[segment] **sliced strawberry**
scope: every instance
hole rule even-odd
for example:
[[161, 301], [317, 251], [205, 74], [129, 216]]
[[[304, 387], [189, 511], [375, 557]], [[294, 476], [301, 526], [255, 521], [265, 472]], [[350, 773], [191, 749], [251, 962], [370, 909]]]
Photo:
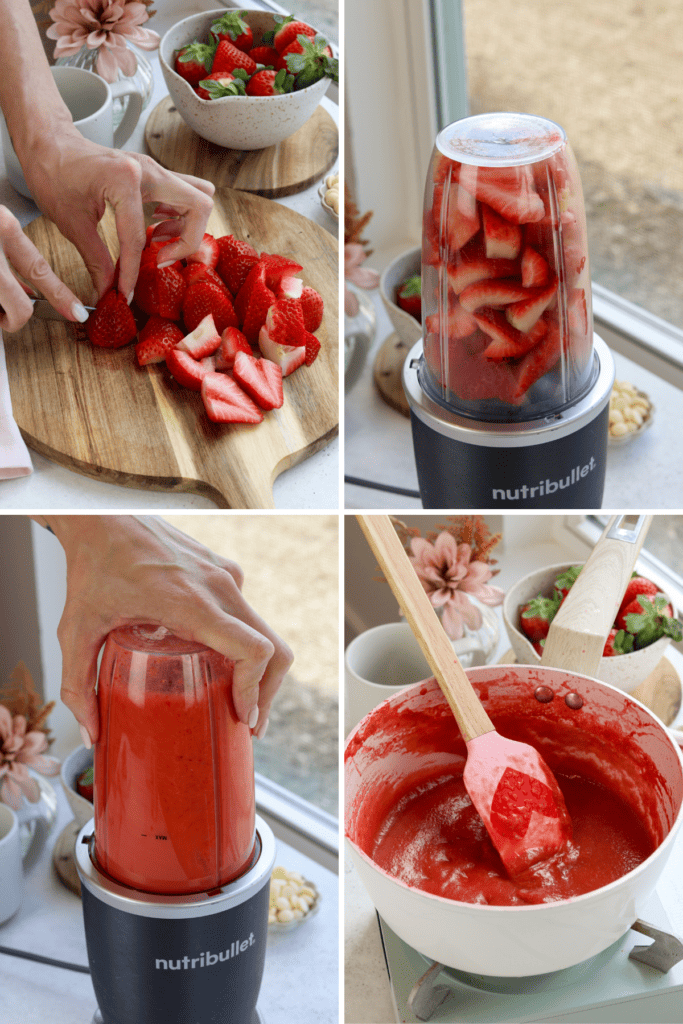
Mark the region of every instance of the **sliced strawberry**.
[[557, 289], [557, 281], [553, 281], [550, 285], [535, 290], [526, 298], [507, 307], [505, 314], [510, 324], [523, 333], [529, 332], [554, 299]]
[[[445, 185], [437, 183], [434, 188], [432, 211], [437, 237], [442, 236], [439, 226], [443, 224], [443, 240], [451, 253], [458, 251], [478, 233], [481, 221], [479, 211], [475, 198], [467, 191], [459, 187], [457, 183], [452, 184], [449, 190], [444, 192]], [[443, 208], [444, 200], [447, 200], [447, 209]]]
[[205, 233], [197, 251], [187, 257], [187, 262], [197, 262], [205, 265], [214, 270], [218, 264], [220, 253], [220, 248], [217, 240], [212, 235]]
[[257, 65], [255, 61], [244, 52], [239, 49], [231, 42], [227, 39], [223, 39], [219, 43], [214, 56], [212, 68], [212, 72], [226, 71], [233, 72], [237, 69], [242, 68], [250, 76], [256, 73], [257, 69]]
[[576, 288], [570, 290], [568, 301], [568, 320], [570, 328], [576, 334], [586, 335], [589, 329], [588, 320], [588, 313], [586, 297], [586, 291], [582, 288]]
[[460, 303], [465, 310], [471, 313], [483, 306], [499, 307], [523, 300], [527, 294], [522, 286], [516, 280], [482, 280], [470, 285], [460, 293]]
[[480, 331], [467, 340], [449, 339], [446, 365], [448, 373], [447, 386], [456, 396], [465, 401], [498, 400], [513, 404], [513, 393], [516, 382], [510, 363], [491, 361], [483, 357], [488, 337]]
[[[477, 323], [473, 315], [465, 310], [458, 301], [449, 302], [448, 311], [447, 333], [449, 337], [458, 339], [467, 337], [477, 330]], [[425, 329], [431, 333], [440, 335], [440, 313], [428, 315], [425, 321]]]
[[157, 277], [156, 256], [149, 250], [144, 250], [134, 292], [134, 299], [137, 306], [150, 316], [159, 314], [158, 275]]
[[268, 410], [282, 407], [284, 399], [282, 384], [282, 371], [276, 363], [267, 359], [260, 359], [242, 351], [238, 351], [235, 358], [233, 373], [234, 378], [261, 409]]
[[191, 355], [193, 359], [199, 360], [214, 353], [220, 347], [221, 337], [216, 328], [212, 314], [207, 314], [194, 330], [181, 339], [177, 347]]
[[[253, 345], [257, 342], [260, 330], [266, 320], [267, 315], [271, 307], [276, 301], [274, 293], [268, 288], [265, 282], [265, 268], [260, 264], [254, 271], [254, 278], [250, 287], [250, 293], [242, 324], [242, 330], [248, 341]], [[297, 300], [285, 299], [277, 302], [297, 302]]]
[[265, 322], [266, 330], [273, 343], [291, 346], [301, 346], [305, 345], [304, 333], [305, 329], [302, 308], [300, 302], [295, 299], [281, 299], [275, 301], [269, 308]]
[[187, 287], [182, 304], [182, 315], [185, 325], [190, 332], [205, 319], [207, 315], [211, 314], [215, 323], [216, 330], [220, 333], [230, 326], [238, 326], [238, 319], [228, 292], [225, 288], [221, 288], [208, 281], [198, 281]]
[[119, 348], [128, 344], [137, 336], [137, 327], [132, 313], [124, 296], [113, 287], [101, 297], [85, 324], [87, 336], [93, 345], [106, 348]]
[[250, 355], [252, 355], [252, 349], [243, 333], [235, 327], [228, 327], [222, 334], [220, 347], [216, 353], [215, 357], [217, 370], [222, 371], [232, 370], [238, 350]]
[[236, 295], [234, 304], [236, 314], [241, 324], [244, 320], [254, 287], [258, 286], [260, 287], [265, 284], [265, 267], [260, 259], [252, 267], [249, 272], [244, 283]]
[[236, 239], [230, 234], [217, 239], [219, 247], [219, 259], [215, 269], [230, 291], [232, 295], [236, 296], [246, 279], [251, 269], [259, 260], [259, 254], [248, 242]]
[[305, 364], [309, 367], [315, 360], [320, 350], [321, 344], [318, 338], [312, 333], [306, 330], [304, 335], [305, 341]]
[[324, 308], [324, 303], [321, 295], [314, 289], [306, 285], [301, 292], [300, 302], [303, 314], [304, 326], [306, 330], [312, 333], [318, 329], [322, 323]]
[[156, 270], [157, 278], [157, 288], [159, 316], [171, 320], [179, 320], [181, 316], [182, 303], [186, 290], [186, 284], [176, 264], [168, 267]]
[[195, 391], [200, 391], [202, 381], [207, 372], [210, 372], [210, 366], [204, 362], [195, 359], [187, 352], [179, 348], [173, 348], [166, 354], [166, 364], [174, 379], [181, 385]]
[[547, 324], [540, 318], [528, 333], [522, 333], [511, 326], [503, 312], [499, 310], [483, 310], [479, 313], [473, 315], [479, 327], [492, 339], [484, 351], [485, 358], [495, 361], [519, 358], [538, 344], [547, 332]]
[[544, 286], [548, 283], [550, 275], [550, 269], [546, 260], [536, 250], [529, 246], [525, 246], [522, 256], [521, 263], [522, 285], [527, 288]]
[[183, 333], [176, 323], [160, 317], [152, 316], [139, 334], [139, 338], [135, 351], [139, 365], [146, 365], [153, 362], [161, 362], [165, 360], [167, 352], [178, 344], [183, 338]]
[[505, 259], [488, 260], [484, 255], [482, 246], [473, 244], [460, 252], [456, 266], [448, 264], [447, 269], [449, 284], [457, 296], [470, 285], [478, 281], [505, 278], [515, 276], [518, 272], [519, 266], [516, 262]]
[[200, 389], [208, 418], [215, 422], [260, 423], [263, 419], [263, 415], [259, 408], [234, 380], [225, 374], [208, 372], [204, 374]]
[[514, 370], [515, 383], [512, 393], [512, 397], [515, 402], [521, 400], [532, 385], [554, 367], [562, 351], [562, 341], [559, 329], [556, 324], [551, 323], [548, 327], [548, 331], [546, 335], [537, 346], [522, 357]]
[[294, 276], [285, 275], [281, 280], [276, 293], [276, 298], [296, 298], [300, 299], [302, 295], [304, 286], [302, 279]]
[[462, 187], [472, 194], [475, 198], [491, 207], [509, 221], [516, 224], [539, 222], [544, 217], [545, 209], [543, 202], [536, 190], [532, 171], [528, 165], [509, 167], [480, 167], [472, 165], [453, 163], [452, 178], [457, 179]]
[[210, 282], [226, 292], [232, 302], [232, 297], [226, 285], [216, 272], [204, 264], [197, 262], [191, 262], [180, 271], [187, 286], [200, 280], [205, 280]]
[[302, 266], [290, 258], [277, 254], [273, 254], [261, 253], [260, 260], [263, 264], [266, 272], [265, 280], [266, 286], [273, 291], [277, 290], [282, 279], [286, 276], [291, 276], [303, 270]]
[[520, 252], [522, 241], [522, 230], [519, 225], [511, 223], [486, 204], [482, 204], [482, 219], [484, 234], [486, 257], [490, 259], [503, 258], [512, 260], [516, 259]]

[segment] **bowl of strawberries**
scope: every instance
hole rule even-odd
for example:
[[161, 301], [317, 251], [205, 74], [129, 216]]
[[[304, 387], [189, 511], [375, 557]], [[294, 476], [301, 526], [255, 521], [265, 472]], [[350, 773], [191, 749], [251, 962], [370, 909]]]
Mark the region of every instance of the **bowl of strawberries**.
[[421, 290], [420, 286], [421, 264], [421, 247], [414, 247], [394, 259], [385, 269], [381, 276], [379, 288], [381, 298], [397, 334], [408, 348], [412, 347], [422, 335], [421, 314]]
[[228, 11], [224, 8], [189, 16], [175, 24], [163, 37], [159, 51], [160, 64], [170, 94], [181, 117], [200, 137], [223, 147], [240, 150], [256, 150], [274, 145], [291, 136], [309, 120], [323, 97], [331, 80], [338, 81], [338, 63], [326, 39], [308, 25], [293, 16], [284, 17], [256, 10]]
[[[675, 616], [675, 605], [672, 597], [651, 580], [634, 573], [626, 589], [607, 640], [596, 676], [601, 680], [629, 693], [642, 683], [657, 666], [671, 640], [679, 641], [683, 636], [681, 624]], [[517, 662], [524, 664], [540, 663], [544, 641], [553, 618], [581, 570], [581, 564], [563, 564], [546, 566], [529, 574], [508, 590], [503, 606], [503, 618]]]

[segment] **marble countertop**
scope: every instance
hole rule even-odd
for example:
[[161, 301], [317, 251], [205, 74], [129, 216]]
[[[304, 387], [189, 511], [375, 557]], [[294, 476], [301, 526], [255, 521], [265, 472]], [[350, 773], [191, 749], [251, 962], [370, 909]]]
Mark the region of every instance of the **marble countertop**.
[[[258, 1006], [265, 1024], [289, 1024], [293, 1020], [304, 1020], [309, 1024], [335, 1024], [338, 1020], [338, 876], [278, 839], [276, 864], [298, 871], [315, 884], [321, 894], [320, 911], [305, 924], [290, 932], [269, 935], [264, 975]], [[73, 817], [58, 779], [52, 781], [57, 796], [59, 816], [46, 839], [39, 834], [29, 850], [25, 862], [26, 889], [22, 903], [14, 917], [0, 926], [0, 945], [79, 965], [88, 965], [80, 899], [60, 882], [52, 865], [52, 850], [57, 837]], [[0, 1022], [11, 1024], [89, 1024], [97, 1005], [89, 975], [0, 953]]]
[[[108, 508], [113, 510], [134, 508], [145, 509], [215, 509], [215, 503], [208, 498], [194, 494], [133, 489], [103, 482], [72, 472], [31, 451], [34, 472], [29, 476], [0, 482], [0, 510]], [[340, 439], [336, 438], [323, 449], [280, 475], [273, 484], [274, 507], [284, 509], [338, 509]], [[321, 206], [316, 184], [303, 191], [277, 200], [328, 230], [336, 237], [337, 224]], [[161, 35], [180, 18], [199, 11], [216, 9], [221, 4], [211, 0], [166, 0], [159, 8], [150, 26]], [[148, 116], [167, 93], [156, 51], [147, 54], [154, 72], [154, 89], [152, 97], [125, 149], [145, 152], [144, 128]], [[24, 226], [40, 213], [33, 203], [17, 193], [10, 184], [5, 173], [4, 160], [0, 159], [0, 204], [7, 206]], [[324, 97], [323, 105], [338, 124], [338, 105]], [[339, 169], [336, 164], [327, 174]]]
[[[609, 509], [637, 508], [678, 509], [682, 502], [681, 474], [672, 472], [672, 455], [680, 446], [680, 409], [682, 397], [681, 390], [614, 351], [617, 380], [629, 381], [648, 394], [655, 407], [655, 416], [652, 426], [628, 445], [609, 447], [603, 507]], [[377, 314], [377, 329], [360, 374], [347, 390], [345, 404], [345, 476], [417, 492], [418, 485], [414, 458], [410, 420], [383, 402], [373, 380], [373, 364], [381, 346], [394, 330], [377, 291], [369, 293]], [[345, 487], [345, 507], [351, 509], [422, 509], [421, 499], [347, 483]]]

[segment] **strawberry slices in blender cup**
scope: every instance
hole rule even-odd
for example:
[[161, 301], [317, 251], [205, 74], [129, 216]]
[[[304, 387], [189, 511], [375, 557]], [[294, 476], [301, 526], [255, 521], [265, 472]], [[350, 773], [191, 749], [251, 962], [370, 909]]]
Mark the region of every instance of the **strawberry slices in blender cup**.
[[[411, 388], [410, 372], [417, 360], [409, 360], [405, 384], [411, 408], [421, 493], [425, 444], [416, 437], [416, 420], [457, 442], [509, 449], [547, 447], [516, 467], [514, 475], [482, 485], [472, 503], [510, 502], [517, 507], [553, 507], [545, 499], [562, 490], [561, 505], [569, 504], [567, 491], [591, 473], [597, 482], [604, 447], [602, 425], [590, 437], [574, 438], [566, 453], [569, 483], [549, 475], [555, 459], [547, 445], [549, 433], [539, 434], [551, 420], [561, 420], [564, 437], [578, 433], [604, 411], [614, 367], [608, 350], [598, 338], [594, 344], [585, 211], [578, 168], [564, 131], [552, 121], [531, 115], [494, 113], [466, 118], [443, 129], [437, 137], [427, 177], [423, 219], [422, 278], [423, 343], [420, 365]], [[429, 507], [445, 507], [467, 500], [468, 494], [446, 489], [442, 497], [431, 488]], [[601, 501], [602, 484], [591, 495], [593, 507]]]

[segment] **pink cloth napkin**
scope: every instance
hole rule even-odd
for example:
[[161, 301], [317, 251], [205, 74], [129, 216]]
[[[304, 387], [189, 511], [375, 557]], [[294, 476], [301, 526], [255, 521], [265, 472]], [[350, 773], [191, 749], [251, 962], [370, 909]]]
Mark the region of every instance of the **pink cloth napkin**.
[[4, 346], [0, 335], [0, 480], [14, 478], [31, 474], [33, 470], [29, 452], [22, 438], [12, 413], [12, 409], [5, 358]]

